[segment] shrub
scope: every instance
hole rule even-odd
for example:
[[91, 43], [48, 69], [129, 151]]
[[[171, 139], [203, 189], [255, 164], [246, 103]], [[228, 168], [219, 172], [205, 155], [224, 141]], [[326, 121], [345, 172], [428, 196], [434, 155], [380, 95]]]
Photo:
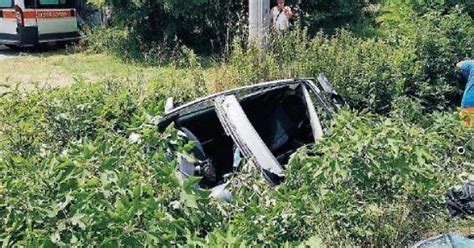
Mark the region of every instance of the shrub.
[[[454, 64], [472, 55], [474, 29], [472, 25], [472, 18], [468, 16], [462, 8], [456, 7], [451, 9], [447, 15], [437, 11], [429, 11], [420, 17], [412, 10], [405, 6], [394, 5], [387, 7], [390, 12], [379, 18], [382, 28], [386, 33], [391, 44], [400, 46], [399, 54], [404, 53], [408, 55], [401, 65], [400, 72], [404, 79], [404, 88], [406, 93], [422, 100], [422, 105], [429, 109], [434, 109], [456, 103], [464, 87], [460, 84], [459, 73], [454, 70]], [[413, 23], [413, 19], [420, 20]]]
[[[110, 246], [234, 245], [243, 243], [248, 245], [311, 244], [379, 246], [393, 244], [405, 246], [427, 232], [444, 230], [450, 225], [443, 220], [442, 197], [447, 187], [460, 181], [457, 175], [472, 175], [472, 154], [456, 155], [455, 147], [464, 144], [474, 133], [464, 130], [460, 121], [454, 114], [435, 113], [416, 124], [403, 120], [403, 116], [416, 116], [407, 112], [412, 108], [402, 108], [390, 118], [364, 114], [354, 114], [344, 111], [334, 120], [324, 140], [310, 148], [303, 148], [294, 155], [287, 169], [286, 179], [282, 185], [272, 188], [262, 179], [254, 167], [247, 165], [230, 182], [234, 200], [231, 204], [208, 199], [209, 192], [195, 189], [198, 178], [192, 178], [181, 186], [175, 178], [176, 158], [187, 154], [192, 149], [172, 127], [162, 134], [158, 133], [155, 126], [162, 112], [164, 98], [170, 94], [169, 88], [159, 82], [146, 84], [127, 81], [109, 81], [99, 84], [87, 84], [80, 82], [70, 87], [25, 95], [13, 92], [3, 97], [0, 106], [0, 152], [0, 241], [7, 246], [99, 245]], [[200, 89], [176, 92], [184, 99]], [[138, 140], [132, 137], [140, 135]]]
[[[207, 55], [220, 54], [227, 51], [230, 42], [237, 35], [243, 35], [247, 33], [248, 1], [225, 1], [189, 0], [173, 1], [169, 0], [128, 1], [114, 1], [95, 0], [91, 2], [101, 6], [105, 4], [112, 8], [110, 22], [111, 31], [126, 30], [133, 32], [133, 38], [128, 40], [129, 45], [140, 48], [144, 56], [155, 47], [173, 47], [176, 42], [192, 48], [200, 54]], [[296, 1], [288, 0], [287, 4], [293, 7], [297, 17], [302, 19], [302, 23], [308, 26], [311, 32], [315, 33], [321, 28], [331, 29], [361, 18], [364, 7], [368, 4], [363, 0], [339, 1], [320, 0], [316, 1]], [[96, 42], [100, 45], [110, 45], [113, 49], [115, 45], [101, 40], [107, 36], [98, 35], [91, 42]], [[272, 0], [270, 4], [274, 6], [276, 2]], [[144, 46], [144, 44], [152, 44], [152, 46]]]
[[382, 37], [372, 38], [359, 37], [346, 30], [337, 31], [335, 35], [329, 36], [321, 33], [310, 39], [305, 31], [293, 31], [282, 37], [275, 37], [267, 49], [263, 52], [253, 47], [241, 47], [239, 42], [235, 42], [233, 53], [228, 64], [223, 65], [224, 71], [233, 75], [228, 77], [238, 85], [267, 80], [287, 77], [313, 77], [323, 71], [334, 84], [335, 88], [347, 98], [349, 105], [357, 109], [368, 109], [378, 113], [387, 113], [391, 110], [393, 100], [405, 96], [418, 100], [425, 111], [433, 111], [457, 104], [464, 87], [460, 82], [458, 74], [455, 70], [455, 63], [472, 55], [474, 45], [472, 19], [459, 8], [453, 8], [447, 15], [433, 10], [420, 17], [406, 6], [386, 8], [387, 13], [377, 18]]
[[[23, 96], [19, 91], [4, 96], [0, 105], [2, 122], [0, 126], [0, 202], [0, 240], [4, 246], [58, 246], [71, 245], [115, 246], [170, 245], [183, 244], [188, 234], [201, 236], [218, 224], [219, 213], [211, 209], [207, 192], [198, 190], [194, 187], [195, 179], [180, 187], [175, 176], [176, 156], [170, 149], [172, 145], [178, 154], [186, 154], [193, 147], [184, 143], [180, 135], [172, 128], [161, 134], [157, 133], [156, 122], [163, 109], [163, 96], [157, 88], [145, 90], [147, 85], [139, 83], [108, 81], [101, 84], [87, 84], [79, 82], [69, 88], [52, 90]], [[129, 137], [139, 134], [141, 139], [135, 141]]]
[[[461, 182], [455, 177], [461, 173], [473, 173], [472, 168], [460, 166], [472, 160], [472, 153], [466, 157], [456, 155], [455, 146], [474, 133], [472, 132], [466, 134], [459, 119], [452, 114], [434, 115], [435, 123], [431, 128], [424, 129], [398, 118], [391, 119], [367, 114], [355, 114], [343, 111], [334, 121], [330, 131], [323, 140], [310, 149], [301, 149], [294, 155], [288, 166], [284, 183], [275, 189], [270, 187], [252, 169], [237, 176], [232, 183], [235, 200], [230, 208], [234, 214], [225, 228], [215, 230], [199, 242], [214, 245], [230, 245], [243, 243], [250, 246], [270, 246], [276, 244], [298, 244], [303, 241], [332, 246], [360, 246], [369, 247], [392, 246], [406, 246], [420, 239], [424, 234], [452, 229], [446, 219], [442, 196], [449, 186]], [[441, 123], [447, 124], [449, 131], [457, 134], [452, 137], [439, 129]], [[473, 224], [456, 222], [458, 228]]]
[[[456, 85], [456, 73], [450, 69], [454, 62], [472, 53], [472, 19], [456, 7], [448, 14], [431, 10], [421, 16], [413, 11], [385, 13], [378, 21], [381, 37], [373, 38], [359, 37], [344, 29], [331, 36], [320, 33], [311, 39], [305, 31], [296, 31], [275, 39], [264, 55], [254, 47], [241, 47], [236, 39], [230, 62], [219, 67], [214, 88], [206, 84], [202, 66], [193, 51], [179, 45], [170, 68], [152, 82], [140, 82], [111, 80], [94, 84], [79, 82], [67, 88], [24, 93], [16, 91], [1, 96], [0, 109], [0, 240], [4, 246], [180, 246], [241, 246], [313, 245], [318, 246], [407, 246], [427, 234], [472, 226], [472, 220], [448, 222], [442, 205], [443, 195], [447, 188], [473, 175], [473, 154], [458, 155], [455, 148], [464, 144], [474, 135], [474, 130], [463, 127], [456, 113], [450, 113], [451, 96], [458, 94], [461, 87]], [[209, 199], [209, 192], [195, 188], [198, 178], [193, 178], [181, 185], [175, 180], [176, 157], [188, 155], [193, 146], [184, 142], [179, 132], [171, 127], [163, 133], [158, 133], [155, 126], [163, 112], [164, 98], [171, 96], [179, 103], [204, 95], [209, 91], [284, 77], [313, 76], [323, 71], [355, 109], [364, 109], [359, 113], [341, 112], [332, 122], [324, 139], [313, 146], [302, 148], [293, 155], [286, 171], [286, 180], [274, 189], [262, 179], [256, 168], [246, 165], [230, 182], [234, 201], [230, 204]], [[110, 38], [111, 43], [97, 46], [98, 50], [111, 48], [126, 50], [130, 33], [122, 30], [116, 33], [105, 29], [101, 35]], [[132, 55], [143, 47], [123, 52]]]

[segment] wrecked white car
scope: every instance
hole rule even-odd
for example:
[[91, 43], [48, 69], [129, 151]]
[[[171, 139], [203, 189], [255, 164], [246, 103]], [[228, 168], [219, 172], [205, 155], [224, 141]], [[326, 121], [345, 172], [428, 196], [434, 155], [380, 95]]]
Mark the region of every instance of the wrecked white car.
[[230, 173], [236, 172], [242, 159], [255, 165], [261, 170], [263, 176], [273, 185], [278, 184], [284, 177], [284, 170], [291, 154], [301, 147], [312, 144], [323, 136], [325, 129], [322, 120], [330, 118], [335, 111], [345, 104], [344, 100], [332, 87], [324, 75], [320, 75], [317, 80], [309, 79], [292, 79], [267, 82], [235, 89], [204, 97], [176, 108], [172, 109], [172, 103], [168, 101], [166, 114], [158, 125], [161, 131], [172, 123], [183, 132], [188, 140], [194, 141], [195, 145], [193, 152], [196, 160], [192, 161], [182, 158], [177, 169], [178, 177], [183, 180], [191, 176], [198, 176], [203, 177], [199, 185], [204, 188], [213, 188], [225, 183], [225, 176]]

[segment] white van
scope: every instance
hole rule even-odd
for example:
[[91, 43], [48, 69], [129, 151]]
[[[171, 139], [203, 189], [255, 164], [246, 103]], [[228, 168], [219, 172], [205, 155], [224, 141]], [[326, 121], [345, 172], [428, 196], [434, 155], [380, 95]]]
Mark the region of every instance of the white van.
[[51, 42], [64, 41], [71, 41], [80, 39], [81, 37], [79, 33], [77, 19], [77, 13], [74, 7], [74, 0], [0, 0], [0, 44], [4, 44], [8, 46], [28, 46]]

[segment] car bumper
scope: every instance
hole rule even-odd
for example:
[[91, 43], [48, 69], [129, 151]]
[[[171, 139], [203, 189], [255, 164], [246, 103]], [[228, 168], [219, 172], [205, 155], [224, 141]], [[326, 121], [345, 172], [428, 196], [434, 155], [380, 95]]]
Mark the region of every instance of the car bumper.
[[50, 33], [42, 34], [38, 34], [37, 27], [27, 27], [19, 29], [17, 34], [0, 33], [0, 44], [12, 45], [21, 46], [30, 46], [35, 45], [41, 43], [45, 43], [63, 41], [76, 41], [81, 39], [82, 37], [79, 32]]

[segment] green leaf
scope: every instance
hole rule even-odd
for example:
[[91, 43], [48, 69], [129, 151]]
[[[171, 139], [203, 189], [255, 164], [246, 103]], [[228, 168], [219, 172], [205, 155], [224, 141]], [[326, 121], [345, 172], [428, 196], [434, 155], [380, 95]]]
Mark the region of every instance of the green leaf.
[[196, 195], [192, 194], [193, 193], [188, 193], [184, 190], [182, 190], [180, 196], [181, 201], [184, 203], [184, 206], [192, 208], [198, 208], [197, 199]]
[[80, 227], [83, 230], [87, 229], [86, 228], [86, 226], [82, 220], [86, 215], [84, 214], [76, 213], [70, 220], [72, 225], [76, 225]]

